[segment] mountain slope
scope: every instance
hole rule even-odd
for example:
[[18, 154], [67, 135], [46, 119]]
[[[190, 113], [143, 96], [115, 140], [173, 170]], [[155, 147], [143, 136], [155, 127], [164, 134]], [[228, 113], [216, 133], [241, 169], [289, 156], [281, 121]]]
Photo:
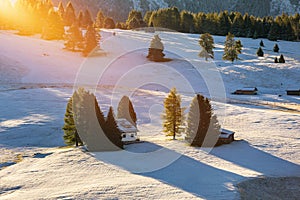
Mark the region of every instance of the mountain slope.
[[[245, 0], [241, 1], [235, 0], [200, 0], [196, 1], [192, 0], [180, 0], [176, 1], [172, 0], [107, 0], [71, 0], [74, 6], [77, 10], [84, 9], [88, 6], [91, 11], [95, 15], [100, 8], [106, 15], [113, 17], [119, 21], [125, 21], [130, 10], [134, 9], [142, 11], [144, 13], [149, 10], [153, 10], [166, 7], [170, 7], [175, 6], [182, 10], [188, 10], [194, 12], [217, 12], [222, 10], [237, 11], [244, 13], [248, 13], [252, 15], [259, 16], [266, 16], [270, 15], [274, 16], [279, 15], [283, 12], [290, 14], [296, 13], [300, 11], [300, 5], [299, 1], [295, 0]], [[61, 0], [65, 5], [70, 0]], [[52, 0], [57, 5], [60, 0]]]

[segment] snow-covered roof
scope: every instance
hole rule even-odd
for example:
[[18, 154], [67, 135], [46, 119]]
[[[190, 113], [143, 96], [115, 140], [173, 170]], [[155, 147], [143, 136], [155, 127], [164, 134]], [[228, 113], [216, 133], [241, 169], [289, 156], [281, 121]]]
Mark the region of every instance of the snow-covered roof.
[[122, 133], [127, 133], [138, 132], [138, 129], [126, 119], [122, 118], [118, 119], [116, 119], [117, 124], [119, 129]]
[[219, 138], [229, 138], [229, 136], [235, 133], [235, 132], [225, 129], [220, 129], [221, 134], [220, 134]]
[[257, 91], [257, 88], [255, 87], [244, 87], [241, 89], [238, 90], [247, 91]]

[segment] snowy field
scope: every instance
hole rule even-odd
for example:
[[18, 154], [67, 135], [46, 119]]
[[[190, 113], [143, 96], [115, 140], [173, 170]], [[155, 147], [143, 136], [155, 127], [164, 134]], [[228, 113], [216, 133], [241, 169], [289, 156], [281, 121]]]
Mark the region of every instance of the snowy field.
[[[112, 30], [102, 31], [101, 50], [91, 58], [85, 59], [77, 53], [63, 51], [63, 41], [40, 41], [39, 36], [22, 37], [8, 31], [0, 31], [0, 199], [241, 199], [237, 186], [241, 182], [257, 177], [300, 177], [300, 96], [287, 96], [285, 90], [290, 89], [300, 89], [300, 43], [279, 41], [280, 53], [285, 54], [286, 64], [274, 64], [274, 58], [281, 55], [273, 52], [274, 42], [264, 40], [265, 57], [257, 58], [256, 53], [260, 40], [240, 38], [244, 47], [240, 60], [233, 63], [222, 60], [225, 37], [215, 36], [215, 60], [207, 62], [197, 56], [199, 52], [198, 35], [163, 32], [159, 33], [165, 46], [166, 57], [174, 59], [167, 63], [151, 63], [146, 58], [148, 47], [153, 34], [140, 31], [126, 31], [116, 30], [116, 36], [112, 36]], [[130, 96], [138, 116], [138, 126], [140, 138], [146, 143], [125, 146], [125, 151], [90, 154], [84, 150], [64, 147], [62, 127], [66, 104], [74, 89], [80, 86], [86, 86], [96, 94], [102, 110], [106, 113], [110, 105], [116, 106], [120, 98], [124, 95]], [[181, 95], [184, 106], [188, 107], [195, 93], [201, 93], [212, 99], [214, 108], [222, 127], [235, 131], [237, 140], [230, 144], [210, 149], [189, 147], [182, 139], [173, 141], [163, 136], [160, 116], [163, 109], [163, 100], [171, 87], [176, 87]], [[260, 93], [256, 96], [239, 96], [230, 94], [241, 87], [257, 87]], [[300, 190], [292, 191], [297, 194]], [[258, 194], [264, 190], [260, 188]]]

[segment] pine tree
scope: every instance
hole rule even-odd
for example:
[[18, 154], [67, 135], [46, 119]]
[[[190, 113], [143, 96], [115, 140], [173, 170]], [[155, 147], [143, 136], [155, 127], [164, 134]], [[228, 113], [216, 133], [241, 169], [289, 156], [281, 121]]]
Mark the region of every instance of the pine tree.
[[142, 14], [140, 11], [133, 10], [129, 13], [128, 18], [126, 22], [128, 29], [134, 29], [139, 28], [145, 26], [145, 22], [143, 21]]
[[93, 21], [89, 10], [87, 8], [84, 13], [82, 22], [81, 26], [85, 28], [89, 27], [87, 26], [91, 26], [93, 25]]
[[65, 10], [61, 1], [60, 0], [58, 7], [58, 14], [60, 15], [61, 19], [64, 19]]
[[104, 24], [104, 28], [109, 29], [114, 29], [115, 27], [115, 23], [113, 19], [109, 17], [107, 17], [106, 19], [105, 17]]
[[274, 52], [278, 53], [279, 52], [279, 48], [278, 44], [275, 44], [273, 50]]
[[275, 57], [274, 63], [279, 63], [278, 59], [279, 58]]
[[262, 39], [260, 42], [260, 47], [264, 47], [264, 43]]
[[158, 35], [154, 35], [153, 39], [151, 41], [150, 47], [148, 52], [148, 56], [147, 57], [149, 60], [157, 62], [162, 61], [165, 55], [163, 52], [164, 50], [164, 46], [162, 42], [161, 41], [160, 37]]
[[99, 47], [100, 34], [96, 32], [96, 31], [93, 26], [88, 26], [87, 31], [85, 35], [84, 40], [85, 46], [83, 51], [83, 55], [86, 56], [94, 50], [96, 50], [101, 47]]
[[64, 121], [64, 125], [62, 129], [64, 130], [64, 134], [63, 139], [64, 137], [65, 144], [69, 145], [73, 145], [75, 144], [76, 146], [81, 145], [83, 144], [77, 132], [76, 126], [74, 121], [73, 106], [73, 97], [71, 97], [68, 102], [66, 109], [66, 111]]
[[71, 2], [72, 1], [69, 1], [66, 7], [65, 12], [64, 18], [64, 22], [66, 26], [71, 26], [74, 22], [75, 24], [76, 19], [75, 10]]
[[242, 48], [242, 44], [240, 42], [236, 42], [234, 38], [234, 35], [230, 33], [228, 33], [228, 35], [226, 37], [224, 52], [223, 56], [223, 60], [228, 60], [233, 62], [233, 61], [238, 59], [238, 56], [241, 52]]
[[238, 37], [245, 37], [246, 35], [246, 33], [244, 31], [244, 21], [242, 16], [241, 13], [237, 12], [233, 21], [231, 29], [231, 32]]
[[194, 18], [193, 14], [187, 11], [182, 11], [180, 14], [180, 21], [181, 19], [180, 26], [181, 26], [180, 31], [184, 32], [185, 33], [190, 33], [194, 32]]
[[43, 28], [42, 39], [51, 40], [58, 40], [63, 39], [64, 31], [63, 21], [62, 20], [57, 11], [56, 13], [52, 8], [52, 10], [50, 10], [47, 18], [47, 22]]
[[128, 96], [123, 96], [119, 103], [118, 108], [118, 112], [117, 116], [119, 119], [122, 118], [127, 119], [127, 121], [128, 121], [135, 126], [137, 125], [137, 117], [135, 112], [134, 109], [133, 105]]
[[167, 135], [168, 136], [173, 136], [174, 141], [176, 137], [176, 136], [179, 132], [179, 126], [182, 125], [183, 119], [183, 110], [181, 107], [181, 99], [180, 95], [177, 94], [177, 92], [176, 88], [172, 88], [170, 92], [166, 99], [164, 101], [164, 108], [165, 108], [163, 116], [162, 116], [164, 121], [163, 124], [164, 130], [163, 130]]
[[72, 51], [81, 50], [82, 50], [83, 46], [83, 38], [82, 33], [78, 25], [78, 23], [74, 23], [68, 30], [65, 35], [65, 45], [64, 43], [65, 49]]
[[95, 22], [95, 27], [98, 28], [103, 28], [104, 27], [104, 23], [105, 17], [102, 12], [103, 11], [98, 11], [97, 16]]
[[262, 57], [264, 57], [264, 53], [261, 47], [259, 47], [257, 51], [257, 56]]
[[214, 59], [214, 54], [213, 49], [215, 48], [214, 45], [214, 40], [212, 36], [208, 33], [207, 33], [200, 35], [199, 45], [200, 45], [202, 49], [200, 53], [199, 52], [199, 57], [204, 57], [206, 61], [210, 58]]
[[285, 63], [285, 60], [283, 55], [282, 53], [279, 59], [279, 63]]
[[213, 114], [212, 108], [209, 100], [201, 95], [199, 93], [192, 101], [189, 112], [187, 120], [187, 125], [186, 140], [193, 146], [202, 147], [200, 146], [213, 147], [216, 143], [220, 133], [220, 126], [217, 119], [216, 115]]
[[82, 10], [80, 10], [78, 15], [77, 22], [78, 26], [81, 28], [83, 28], [84, 22], [84, 15]]
[[235, 47], [238, 54], [241, 54], [242, 52], [243, 45], [242, 44], [240, 40], [236, 40], [238, 41], [235, 41]]
[[106, 121], [105, 126], [105, 131], [106, 135], [113, 144], [122, 149], [123, 149], [123, 144], [120, 129], [119, 131], [114, 115], [112, 106], [111, 108], [110, 106]]
[[218, 35], [227, 35], [231, 28], [231, 20], [230, 22], [228, 11], [225, 11], [220, 13], [218, 18], [219, 24], [218, 31]]

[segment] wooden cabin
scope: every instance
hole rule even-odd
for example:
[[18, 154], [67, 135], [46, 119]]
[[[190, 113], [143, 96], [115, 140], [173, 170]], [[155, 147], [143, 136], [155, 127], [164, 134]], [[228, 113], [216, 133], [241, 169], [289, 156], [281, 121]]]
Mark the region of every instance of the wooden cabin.
[[241, 95], [257, 95], [258, 89], [255, 87], [244, 87], [246, 88], [239, 89], [232, 93], [232, 94]]
[[225, 129], [220, 129], [220, 133], [217, 143], [217, 145], [226, 144], [228, 144], [234, 141], [234, 136], [235, 132]]
[[138, 130], [134, 125], [130, 123], [127, 119], [122, 118], [120, 119], [116, 119], [117, 125], [119, 130], [121, 131], [122, 135], [122, 139], [123, 143], [127, 144], [130, 143], [134, 143], [135, 141], [139, 141], [139, 138], [137, 134]]
[[300, 89], [298, 90], [287, 90], [287, 95], [291, 95], [300, 96]]

